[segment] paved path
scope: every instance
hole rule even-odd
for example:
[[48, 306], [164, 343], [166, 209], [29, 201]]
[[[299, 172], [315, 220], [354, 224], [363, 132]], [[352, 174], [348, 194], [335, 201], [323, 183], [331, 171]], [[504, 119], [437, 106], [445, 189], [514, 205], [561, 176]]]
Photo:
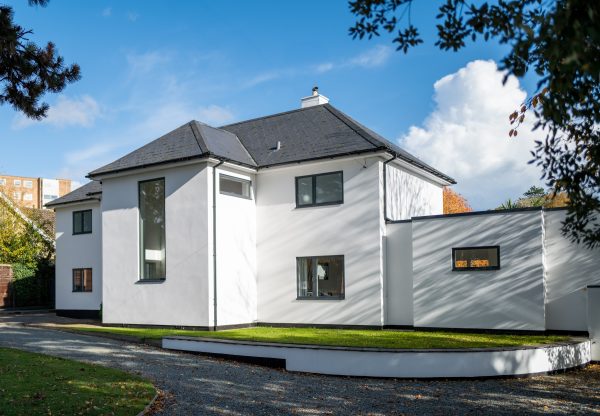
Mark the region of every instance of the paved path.
[[166, 400], [159, 414], [170, 415], [200, 415], [207, 414], [248, 415], [298, 414], [305, 415], [336, 414], [394, 415], [399, 414], [562, 414], [600, 414], [600, 365], [558, 375], [516, 379], [475, 381], [406, 381], [374, 379], [334, 377], [289, 373], [284, 371], [183, 353], [173, 352], [101, 338], [22, 326], [22, 322], [44, 322], [49, 316], [37, 315], [23, 315], [19, 316], [0, 314], [0, 345], [49, 354], [123, 369], [140, 374], [152, 380], [158, 388], [166, 392]]

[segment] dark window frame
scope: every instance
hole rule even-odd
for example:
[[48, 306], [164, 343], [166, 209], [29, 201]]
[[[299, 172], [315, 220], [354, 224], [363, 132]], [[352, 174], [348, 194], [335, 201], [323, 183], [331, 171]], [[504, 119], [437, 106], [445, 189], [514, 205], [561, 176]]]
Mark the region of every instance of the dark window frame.
[[[295, 178], [295, 192], [296, 208], [305, 208], [323, 206], [339, 205], [344, 204], [344, 179], [343, 170], [339, 171], [335, 171], [316, 174], [299, 176]], [[340, 200], [320, 203], [316, 203], [316, 185], [317, 177], [322, 176], [332, 175], [333, 174], [341, 174], [342, 192]], [[300, 205], [298, 195], [298, 184], [300, 179], [312, 178], [312, 204], [304, 204]]]
[[[495, 245], [491, 246], [484, 246], [462, 247], [452, 247], [452, 271], [458, 271], [456, 272], [465, 271], [487, 271], [500, 270], [501, 268], [500, 245]], [[496, 249], [497, 253], [498, 264], [496, 266], [482, 267], [471, 267], [457, 268], [455, 264], [455, 256], [457, 250], [474, 250], [476, 249]]]
[[[139, 275], [137, 283], [149, 283], [164, 282], [166, 279], [166, 253], [167, 255], [166, 246], [166, 177], [158, 177], [141, 181], [138, 181], [138, 241], [139, 247], [138, 251], [139, 261]], [[150, 182], [162, 181], [164, 182], [164, 209], [165, 223], [164, 227], [165, 239], [165, 259], [164, 261], [165, 277], [161, 278], [143, 278], [144, 260], [142, 231], [141, 202], [141, 185]]]
[[[81, 210], [73, 211], [72, 216], [73, 223], [72, 224], [72, 234], [74, 235], [91, 234], [93, 230], [93, 210], [91, 209], [87, 209], [85, 210]], [[89, 212], [90, 214], [90, 228], [87, 232], [84, 228], [85, 221], [84, 220], [84, 214]], [[81, 214], [80, 219], [81, 217], [80, 224], [82, 232], [76, 232], [75, 229], [76, 219], [75, 221], [76, 214]]]
[[[72, 293], [89, 293], [93, 291], [93, 273], [92, 268], [73, 268], [72, 271]], [[77, 271], [81, 271], [81, 288], [82, 289], [78, 290], [75, 285], [75, 275]], [[88, 291], [85, 285], [85, 271], [88, 269], [91, 277], [89, 290]]]
[[[219, 173], [219, 193], [223, 195], [231, 196], [243, 199], [252, 200], [252, 181], [244, 178], [240, 178], [233, 176], [221, 173]], [[234, 193], [230, 192], [222, 191], [221, 186], [221, 178], [225, 178], [224, 179], [242, 183], [247, 183], [249, 186], [249, 195], [248, 197]]]
[[[296, 300], [345, 300], [345, 255], [336, 254], [336, 255], [303, 256], [296, 257], [296, 273], [297, 293]], [[342, 294], [335, 296], [318, 296], [318, 290], [311, 296], [300, 296], [300, 276], [297, 271], [298, 267], [298, 261], [302, 259], [313, 259], [315, 264], [315, 269], [318, 264], [318, 259], [322, 257], [342, 257]], [[318, 289], [318, 278], [317, 273], [313, 272], [313, 287]]]

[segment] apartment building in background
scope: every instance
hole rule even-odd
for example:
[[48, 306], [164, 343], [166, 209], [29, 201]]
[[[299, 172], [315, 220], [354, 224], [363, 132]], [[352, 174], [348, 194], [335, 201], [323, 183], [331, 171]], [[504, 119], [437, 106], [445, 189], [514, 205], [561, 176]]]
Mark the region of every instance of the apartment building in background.
[[2, 192], [16, 203], [23, 207], [42, 209], [45, 204], [70, 192], [74, 189], [74, 185], [70, 179], [53, 179], [17, 176], [0, 174], [0, 192]]

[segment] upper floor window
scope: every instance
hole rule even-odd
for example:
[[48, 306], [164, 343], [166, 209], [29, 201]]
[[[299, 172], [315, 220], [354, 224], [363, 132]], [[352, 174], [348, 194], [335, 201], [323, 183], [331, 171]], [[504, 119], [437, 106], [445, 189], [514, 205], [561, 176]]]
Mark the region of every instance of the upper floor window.
[[139, 182], [139, 204], [140, 226], [140, 261], [141, 265], [140, 280], [162, 280], [166, 278], [166, 249], [165, 226], [165, 179], [162, 178]]
[[23, 182], [23, 186], [26, 188], [31, 188], [29, 189], [33, 188], [33, 182], [30, 180], [24, 180]]
[[19, 179], [14, 179], [13, 181], [13, 185], [16, 187], [20, 187], [21, 185], [21, 180]]
[[343, 204], [343, 171], [334, 172], [312, 175], [296, 177], [296, 205], [298, 208], [324, 205]]
[[73, 269], [73, 292], [92, 292], [92, 268], [80, 268], [78, 269]]
[[74, 211], [73, 213], [73, 234], [84, 234], [92, 232], [92, 209], [88, 210]]
[[297, 280], [298, 288], [297, 295], [298, 299], [344, 299], [344, 255], [336, 255], [334, 256], [302, 257], [297, 258]]
[[5, 186], [6, 184], [6, 179], [2, 178], [0, 178], [0, 186]]
[[251, 181], [244, 179], [222, 174], [221, 173], [219, 177], [219, 181], [220, 193], [222, 194], [244, 198], [251, 199]]
[[496, 270], [500, 269], [500, 246], [482, 246], [479, 247], [452, 248], [452, 271]]
[[32, 201], [33, 199], [33, 195], [30, 193], [26, 193], [23, 195], [23, 199], [26, 201]]

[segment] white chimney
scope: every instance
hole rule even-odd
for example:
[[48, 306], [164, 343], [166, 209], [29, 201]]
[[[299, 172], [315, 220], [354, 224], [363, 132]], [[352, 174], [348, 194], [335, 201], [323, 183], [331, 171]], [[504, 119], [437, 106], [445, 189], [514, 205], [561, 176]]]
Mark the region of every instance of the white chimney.
[[305, 108], [314, 106], [319, 105], [326, 104], [330, 101], [328, 98], [320, 94], [319, 94], [317, 85], [312, 90], [312, 95], [301, 99], [301, 108]]

